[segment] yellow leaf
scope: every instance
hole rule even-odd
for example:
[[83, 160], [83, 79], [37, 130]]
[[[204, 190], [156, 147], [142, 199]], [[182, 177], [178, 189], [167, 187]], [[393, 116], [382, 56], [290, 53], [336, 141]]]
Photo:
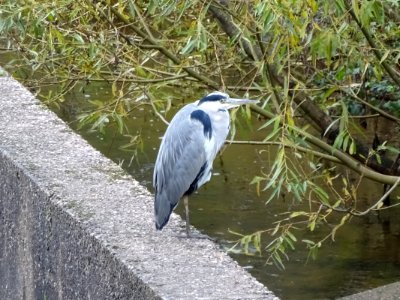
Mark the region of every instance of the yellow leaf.
[[293, 127], [294, 125], [295, 127], [295, 123], [293, 117], [292, 112], [290, 108], [288, 108], [286, 114], [288, 125]]
[[383, 61], [387, 58], [390, 53], [390, 50], [386, 50], [380, 61], [381, 65]]
[[316, 13], [318, 9], [318, 5], [316, 1], [314, 0], [308, 0], [308, 3], [314, 15]]

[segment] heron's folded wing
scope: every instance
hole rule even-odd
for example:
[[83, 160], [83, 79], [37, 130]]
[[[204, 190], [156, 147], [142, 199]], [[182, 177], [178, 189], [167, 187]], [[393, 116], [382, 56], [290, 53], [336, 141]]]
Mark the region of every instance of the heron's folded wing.
[[189, 104], [176, 114], [169, 126], [163, 138], [155, 166], [153, 182], [156, 191], [155, 202], [156, 227], [160, 229], [166, 224], [172, 211], [178, 203], [180, 199], [189, 189], [201, 170], [205, 168], [206, 160], [206, 155], [204, 146], [206, 137], [201, 122], [191, 119], [190, 114], [195, 108]]

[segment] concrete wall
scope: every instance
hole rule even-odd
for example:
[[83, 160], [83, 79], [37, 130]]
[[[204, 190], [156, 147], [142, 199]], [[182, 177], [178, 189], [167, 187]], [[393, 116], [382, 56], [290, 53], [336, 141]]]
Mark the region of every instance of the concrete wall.
[[156, 232], [153, 222], [152, 195], [116, 165], [104, 157], [65, 125], [55, 114], [49, 111], [22, 86], [0, 70], [0, 299], [219, 299], [275, 299], [274, 295], [252, 277], [208, 239], [188, 239], [184, 237], [184, 222], [175, 214], [163, 232]]
[[391, 300], [396, 300], [400, 299], [400, 282], [396, 282], [391, 284], [390, 284], [379, 287], [374, 289], [368, 290], [363, 292], [348, 296], [338, 299], [339, 300]]

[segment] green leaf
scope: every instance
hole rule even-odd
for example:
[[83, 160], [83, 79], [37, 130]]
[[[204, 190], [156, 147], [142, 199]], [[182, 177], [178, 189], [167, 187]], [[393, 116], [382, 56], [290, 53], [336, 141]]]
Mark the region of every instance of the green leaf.
[[71, 36], [80, 44], [85, 44], [85, 42], [81, 35], [77, 34], [79, 33], [75, 33]]
[[191, 36], [188, 40], [188, 41], [184, 47], [180, 52], [180, 54], [185, 55], [186, 55], [192, 52], [192, 51], [195, 47], [197, 43], [197, 41], [192, 39], [192, 37]]
[[356, 154], [357, 149], [356, 148], [356, 144], [352, 138], [352, 141], [350, 145], [349, 154], [352, 155]]
[[307, 239], [302, 239], [301, 241], [305, 243], [309, 246], [314, 246], [315, 244], [316, 243], [312, 241]]
[[322, 99], [325, 100], [333, 93], [338, 90], [338, 87], [335, 86], [330, 88], [323, 94]]
[[289, 231], [286, 232], [286, 233], [292, 241], [296, 242], [297, 240], [297, 238]]
[[322, 188], [318, 186], [314, 186], [314, 187], [313, 191], [317, 194], [319, 199], [321, 202], [329, 207], [330, 205], [329, 200], [329, 196]]
[[300, 216], [308, 216], [309, 214], [303, 211], [299, 211], [291, 213], [289, 217], [292, 218], [294, 218]]
[[255, 184], [265, 180], [267, 180], [263, 177], [259, 176], [255, 176], [251, 182], [249, 183], [251, 184]]
[[[351, 0], [352, 8], [356, 17], [358, 18], [356, 19], [360, 19], [359, 15], [360, 13], [359, 14], [360, 10], [359, 5], [359, 0]], [[347, 0], [343, 0], [345, 1]]]
[[342, 148], [344, 152], [345, 151], [346, 153], [348, 146], [348, 145], [350, 138], [349, 134], [345, 134], [344, 136]]
[[[277, 116], [271, 119], [267, 122], [265, 123], [260, 127], [257, 129], [259, 130], [263, 129], [267, 127], [273, 123], [274, 123], [276, 123], [277, 119], [279, 124], [281, 117], [282, 116], [278, 115]], [[275, 124], [274, 125], [275, 128]]]

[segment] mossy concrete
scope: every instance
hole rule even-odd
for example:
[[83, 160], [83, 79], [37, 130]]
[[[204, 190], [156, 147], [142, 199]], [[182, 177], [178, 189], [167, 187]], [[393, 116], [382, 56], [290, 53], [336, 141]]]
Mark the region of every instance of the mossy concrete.
[[174, 213], [168, 226], [161, 232], [155, 230], [153, 219], [153, 197], [148, 191], [111, 161], [95, 150], [53, 113], [47, 109], [28, 91], [16, 81], [3, 72], [0, 78], [0, 299], [274, 299], [275, 296], [210, 240], [197, 238], [186, 239], [184, 232], [184, 222]]

